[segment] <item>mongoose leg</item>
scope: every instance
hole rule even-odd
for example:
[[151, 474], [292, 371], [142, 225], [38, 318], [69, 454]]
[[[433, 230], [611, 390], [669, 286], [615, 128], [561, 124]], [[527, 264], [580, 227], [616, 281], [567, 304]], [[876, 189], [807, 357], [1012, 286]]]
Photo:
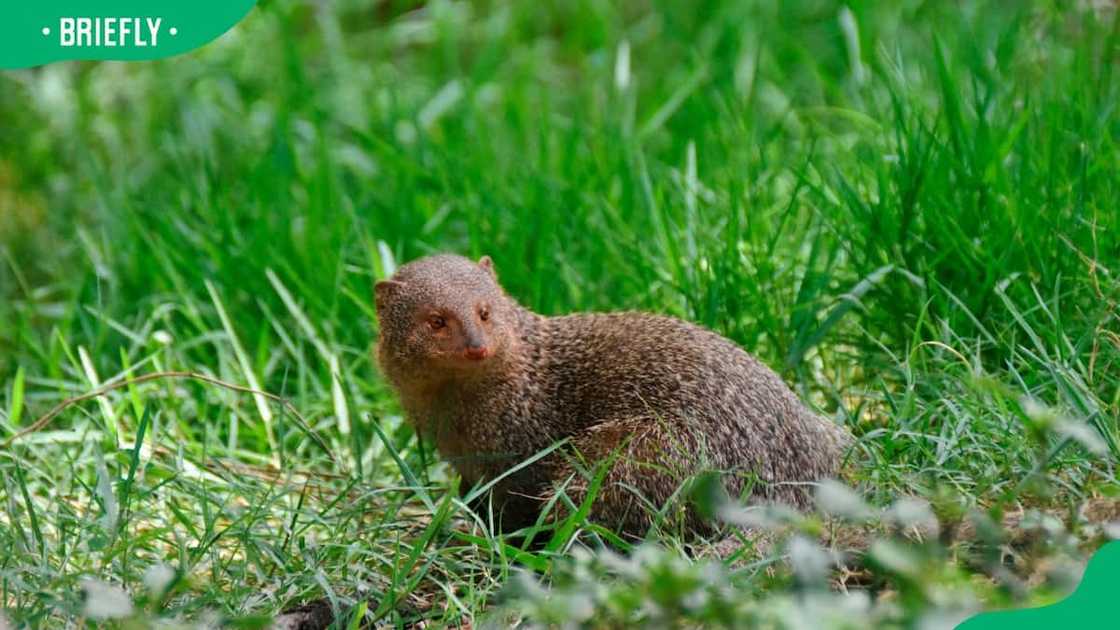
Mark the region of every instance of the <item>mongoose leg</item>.
[[[664, 528], [683, 524], [694, 530], [706, 528], [691, 508], [686, 484], [698, 474], [710, 468], [697, 441], [683, 423], [648, 417], [632, 417], [601, 423], [576, 436], [561, 462], [555, 468], [554, 480], [557, 486], [553, 491], [562, 491], [575, 508], [583, 504], [593, 480], [600, 476], [602, 480], [591, 506], [590, 520], [620, 532], [645, 533], [656, 520]], [[569, 513], [570, 508], [561, 498], [557, 509], [560, 516]]]

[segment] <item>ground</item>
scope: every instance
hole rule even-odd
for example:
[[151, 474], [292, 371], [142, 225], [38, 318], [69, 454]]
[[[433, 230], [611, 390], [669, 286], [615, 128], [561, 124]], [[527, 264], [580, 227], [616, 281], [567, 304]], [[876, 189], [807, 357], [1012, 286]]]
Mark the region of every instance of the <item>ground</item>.
[[[743, 625], [946, 625], [982, 608], [1044, 604], [1070, 590], [1091, 551], [1115, 536], [1120, 399], [1120, 76], [1120, 19], [1108, 2], [706, 2], [380, 3], [277, 0], [258, 7], [234, 30], [201, 51], [154, 63], [65, 63], [0, 75], [0, 602], [10, 623], [53, 627], [85, 619], [110, 625], [237, 619], [251, 626], [284, 609], [324, 599], [350, 617], [399, 625], [625, 625], [643, 622]], [[821, 487], [818, 513], [798, 516], [715, 502], [713, 519], [766, 533], [742, 546], [655, 533], [628, 553], [595, 549], [606, 534], [577, 518], [523, 549], [494, 535], [457, 500], [455, 475], [412, 434], [373, 362], [372, 285], [402, 262], [433, 251], [492, 256], [507, 290], [539, 313], [639, 309], [683, 317], [720, 331], [774, 367], [809, 404], [857, 436], [842, 482]], [[103, 394], [75, 402], [37, 423], [63, 401], [107, 386]]]

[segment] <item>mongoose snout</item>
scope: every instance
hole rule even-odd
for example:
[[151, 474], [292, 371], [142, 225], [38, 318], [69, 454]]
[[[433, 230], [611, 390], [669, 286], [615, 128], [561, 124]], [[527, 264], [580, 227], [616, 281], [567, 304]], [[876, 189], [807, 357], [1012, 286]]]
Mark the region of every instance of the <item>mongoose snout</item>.
[[464, 352], [464, 356], [468, 359], [477, 361], [485, 359], [489, 356], [490, 350], [486, 346], [476, 345], [468, 345]]
[[[641, 313], [580, 314], [546, 318], [522, 307], [502, 289], [490, 257], [475, 261], [452, 255], [436, 255], [410, 262], [374, 288], [379, 325], [378, 364], [398, 395], [408, 420], [461, 473], [464, 488], [498, 477], [562, 439], [566, 446], [498, 482], [491, 495], [503, 529], [515, 529], [535, 522], [543, 505], [580, 506], [595, 477], [603, 479], [591, 506], [591, 518], [628, 535], [641, 536], [654, 521], [676, 513], [689, 530], [707, 529], [690, 505], [661, 509], [682, 495], [682, 485], [701, 472], [716, 472], [730, 495], [806, 507], [813, 482], [835, 474], [851, 437], [845, 429], [807, 409], [774, 372], [729, 340], [709, 330], [675, 318]], [[562, 488], [565, 501], [549, 501]]]

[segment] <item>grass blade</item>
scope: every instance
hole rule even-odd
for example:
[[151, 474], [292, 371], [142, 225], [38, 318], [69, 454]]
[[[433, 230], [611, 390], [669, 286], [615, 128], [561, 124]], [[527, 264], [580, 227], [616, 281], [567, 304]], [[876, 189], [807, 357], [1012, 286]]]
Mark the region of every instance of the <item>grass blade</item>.
[[274, 467], [280, 467], [279, 448], [273, 431], [273, 417], [271, 409], [265, 397], [259, 393], [262, 389], [250, 362], [216, 289], [210, 281], [206, 279], [205, 284], [239, 365], [249, 387], [256, 391], [252, 395], [266, 432], [266, 438], [270, 448], [270, 458]]

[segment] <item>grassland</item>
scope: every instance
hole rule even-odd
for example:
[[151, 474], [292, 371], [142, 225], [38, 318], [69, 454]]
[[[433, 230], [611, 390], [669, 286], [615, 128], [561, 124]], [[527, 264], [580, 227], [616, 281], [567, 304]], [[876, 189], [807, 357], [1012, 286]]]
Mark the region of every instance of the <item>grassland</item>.
[[[235, 619], [249, 626], [295, 604], [321, 599], [380, 623], [618, 625], [647, 622], [795, 627], [807, 618], [853, 627], [948, 623], [980, 608], [1048, 602], [1068, 590], [1087, 554], [1114, 535], [1120, 405], [1120, 20], [1114, 6], [1097, 2], [676, 2], [399, 3], [285, 1], [265, 2], [232, 32], [199, 52], [151, 64], [74, 63], [0, 75], [0, 607], [15, 625], [58, 626], [131, 612], [125, 625]], [[581, 550], [591, 538], [579, 522], [536, 552], [507, 546], [454, 498], [454, 476], [411, 432], [371, 361], [373, 283], [403, 261], [440, 250], [493, 257], [508, 291], [537, 311], [642, 309], [685, 317], [726, 334], [779, 370], [807, 401], [857, 434], [846, 481], [856, 492], [826, 487], [821, 514], [768, 523], [781, 543], [721, 562], [703, 559], [709, 546], [658, 533], [627, 558]], [[843, 549], [844, 527], [868, 537], [845, 571], [833, 571], [822, 543]], [[160, 371], [181, 375], [135, 382], [67, 407], [40, 427], [34, 421], [68, 398]]]

